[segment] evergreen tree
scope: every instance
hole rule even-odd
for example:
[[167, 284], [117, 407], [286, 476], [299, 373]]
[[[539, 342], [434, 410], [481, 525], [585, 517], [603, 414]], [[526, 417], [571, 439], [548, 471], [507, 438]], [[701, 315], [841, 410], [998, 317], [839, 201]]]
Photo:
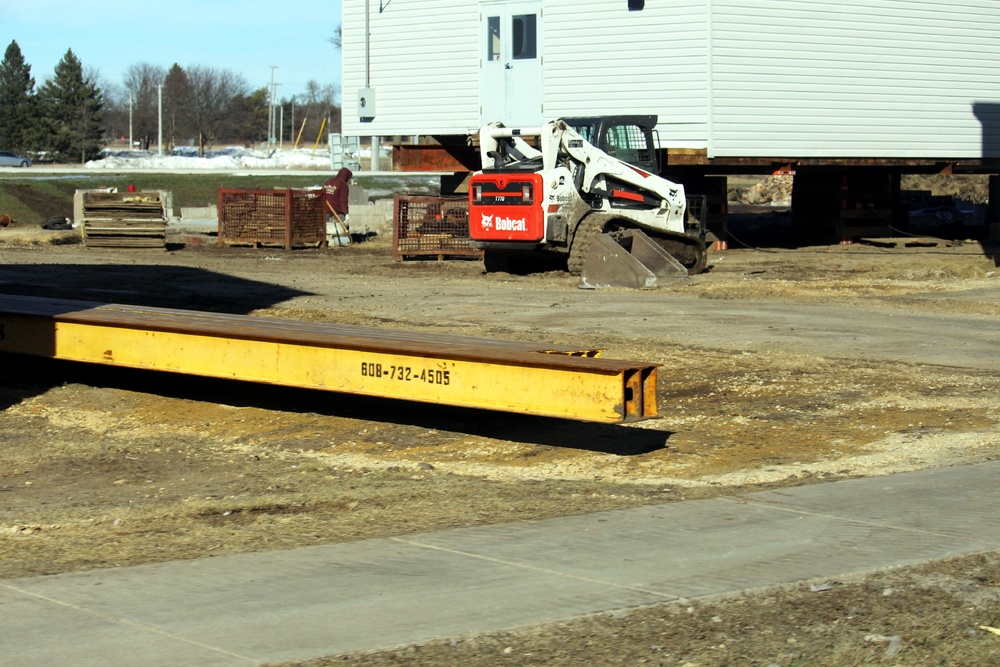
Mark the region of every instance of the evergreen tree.
[[165, 137], [169, 153], [176, 145], [176, 141], [194, 137], [188, 104], [192, 94], [190, 82], [184, 69], [175, 63], [166, 74], [163, 84], [163, 117]]
[[70, 49], [56, 66], [55, 75], [42, 86], [38, 95], [43, 117], [47, 126], [47, 147], [57, 158], [68, 159], [78, 158], [82, 161], [96, 157], [103, 145], [101, 123], [102, 118], [103, 96], [92, 79], [85, 76], [80, 61]]
[[35, 82], [30, 73], [30, 65], [26, 64], [21, 51], [16, 41], [12, 41], [6, 50], [4, 58], [0, 65], [0, 148], [17, 151], [23, 151], [34, 147], [37, 138], [34, 90]]
[[234, 141], [245, 141], [249, 143], [263, 142], [267, 139], [268, 119], [268, 94], [266, 88], [260, 88], [247, 95], [240, 95], [232, 99], [229, 105], [228, 119], [225, 138]]

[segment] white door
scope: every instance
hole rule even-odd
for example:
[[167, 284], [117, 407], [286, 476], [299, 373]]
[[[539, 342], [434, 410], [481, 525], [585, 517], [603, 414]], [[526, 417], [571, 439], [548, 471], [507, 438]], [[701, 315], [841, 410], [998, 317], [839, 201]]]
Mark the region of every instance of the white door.
[[481, 5], [481, 73], [480, 80], [481, 124], [500, 121], [509, 126], [537, 126], [543, 122], [542, 5], [542, 0], [482, 0]]

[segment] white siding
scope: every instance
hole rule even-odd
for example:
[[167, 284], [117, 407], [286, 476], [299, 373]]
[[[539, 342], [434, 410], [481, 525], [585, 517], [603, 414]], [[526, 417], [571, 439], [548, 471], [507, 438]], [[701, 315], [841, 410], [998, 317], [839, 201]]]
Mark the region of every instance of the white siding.
[[643, 11], [628, 11], [626, 0], [576, 0], [572, 2], [549, 0], [545, 5], [545, 114], [547, 118], [581, 115], [635, 113], [653, 113], [659, 116], [659, 134], [663, 144], [673, 146], [691, 145], [704, 148], [706, 141], [708, 110], [708, 78], [707, 5], [703, 0], [662, 2], [650, 0]]
[[343, 95], [343, 133], [350, 135], [464, 134], [479, 124], [479, 7], [477, 2], [466, 0], [392, 0], [380, 14], [378, 0], [370, 0], [370, 88], [375, 90], [376, 104], [374, 121], [361, 123], [357, 111], [357, 91], [365, 86], [365, 0], [343, 0]]
[[[627, 0], [543, 0], [544, 117], [622, 113], [657, 113], [664, 145], [706, 147], [711, 157], [832, 158], [965, 158], [1000, 157], [1000, 0], [648, 0], [643, 11], [627, 12]], [[356, 92], [364, 86], [364, 0], [343, 0], [344, 52], [343, 93], [345, 134], [465, 134], [479, 126], [480, 6], [478, 0], [393, 0], [380, 15], [377, 0], [371, 0], [371, 85], [377, 96], [375, 122], [358, 122]]]
[[985, 130], [977, 115], [977, 103], [1000, 103], [1000, 3], [996, 0], [921, 1], [917, 0], [844, 0], [832, 3], [807, 0], [712, 0], [712, 106], [710, 154], [717, 156], [951, 158], [982, 156], [985, 143], [995, 144], [995, 127]]

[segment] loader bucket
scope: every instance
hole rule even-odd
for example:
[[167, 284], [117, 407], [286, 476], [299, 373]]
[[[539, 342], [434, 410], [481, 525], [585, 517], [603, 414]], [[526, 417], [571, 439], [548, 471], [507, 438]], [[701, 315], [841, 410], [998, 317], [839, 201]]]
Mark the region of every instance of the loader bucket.
[[640, 289], [652, 289], [658, 286], [658, 281], [666, 278], [688, 276], [687, 269], [640, 230], [628, 230], [615, 234], [601, 234], [596, 237], [588, 252], [581, 275], [579, 288], [590, 289], [617, 287]]

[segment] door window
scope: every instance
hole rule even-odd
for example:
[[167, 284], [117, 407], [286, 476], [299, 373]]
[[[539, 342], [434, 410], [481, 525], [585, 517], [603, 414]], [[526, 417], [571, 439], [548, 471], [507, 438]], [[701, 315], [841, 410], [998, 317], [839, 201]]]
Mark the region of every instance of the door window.
[[536, 14], [512, 15], [512, 56], [514, 60], [536, 59], [537, 55], [537, 19]]
[[487, 46], [488, 60], [493, 61], [499, 61], [501, 57], [500, 16], [487, 17]]

